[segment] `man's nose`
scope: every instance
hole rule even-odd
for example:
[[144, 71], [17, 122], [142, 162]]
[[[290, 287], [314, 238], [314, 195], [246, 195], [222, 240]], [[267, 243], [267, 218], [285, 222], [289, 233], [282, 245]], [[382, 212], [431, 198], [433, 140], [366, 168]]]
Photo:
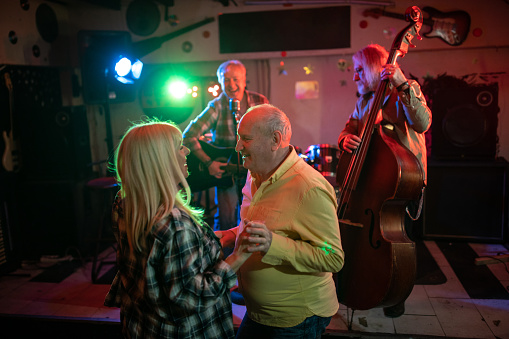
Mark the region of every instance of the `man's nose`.
[[360, 79], [359, 74], [356, 72], [355, 71], [353, 78], [354, 81], [359, 81]]
[[240, 139], [238, 139], [236, 144], [235, 149], [236, 152], [240, 152], [243, 148], [242, 143]]

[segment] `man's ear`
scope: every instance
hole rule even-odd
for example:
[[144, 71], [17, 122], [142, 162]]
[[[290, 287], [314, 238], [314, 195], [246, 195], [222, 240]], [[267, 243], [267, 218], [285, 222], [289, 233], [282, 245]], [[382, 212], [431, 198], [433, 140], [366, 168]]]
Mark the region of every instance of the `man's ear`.
[[282, 147], [282, 135], [280, 131], [275, 131], [272, 135], [272, 143], [271, 150], [274, 151]]

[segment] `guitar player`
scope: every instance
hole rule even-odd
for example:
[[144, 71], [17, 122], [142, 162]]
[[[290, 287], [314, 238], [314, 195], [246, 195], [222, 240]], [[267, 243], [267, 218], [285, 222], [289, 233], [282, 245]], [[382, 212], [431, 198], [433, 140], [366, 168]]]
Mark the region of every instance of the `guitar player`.
[[[218, 160], [211, 154], [207, 154], [200, 145], [200, 138], [210, 131], [212, 135], [212, 142], [215, 146], [232, 148], [233, 156], [237, 156], [234, 150], [236, 143], [236, 131], [237, 119], [244, 115], [248, 108], [259, 104], [268, 103], [268, 99], [261, 94], [246, 90], [246, 68], [239, 60], [228, 60], [220, 65], [217, 70], [217, 77], [223, 92], [216, 98], [209, 102], [206, 108], [188, 125], [183, 134], [183, 142], [201, 162], [203, 168], [207, 168], [210, 175], [219, 178], [226, 175], [224, 168], [227, 163]], [[241, 199], [241, 189], [245, 182], [245, 177], [233, 181], [233, 185], [229, 187], [216, 186], [215, 193], [215, 200], [217, 207], [217, 212], [214, 218], [214, 230], [226, 230], [237, 226], [239, 222], [239, 214]]]

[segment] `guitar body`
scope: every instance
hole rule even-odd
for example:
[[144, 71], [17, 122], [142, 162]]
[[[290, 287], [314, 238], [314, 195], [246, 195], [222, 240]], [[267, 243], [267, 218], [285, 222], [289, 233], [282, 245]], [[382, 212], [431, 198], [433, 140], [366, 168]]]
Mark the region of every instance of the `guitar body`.
[[[427, 38], [438, 38], [452, 46], [459, 46], [465, 41], [468, 36], [471, 18], [467, 12], [463, 11], [442, 12], [432, 7], [424, 7], [423, 11], [429, 15], [429, 18], [424, 19], [423, 23], [431, 28], [428, 32], [423, 34]], [[376, 8], [363, 11], [363, 16], [378, 18], [382, 16], [390, 17], [405, 20], [404, 16], [398, 13], [388, 12], [382, 9]]]
[[[206, 154], [210, 156], [212, 160], [227, 163], [227, 165], [222, 168], [226, 171], [220, 179], [210, 175], [208, 169], [204, 167], [200, 160], [192, 152], [187, 156], [187, 161], [189, 176], [187, 180], [192, 192], [202, 191], [212, 187], [229, 187], [233, 186], [234, 180], [234, 176], [237, 172], [237, 154], [234, 148], [215, 146], [202, 140], [199, 140], [202, 148]], [[239, 168], [241, 175], [245, 175], [247, 171], [240, 163]]]
[[440, 38], [448, 44], [452, 46], [457, 46], [462, 44], [467, 38], [470, 28], [470, 17], [468, 13], [463, 11], [456, 11], [444, 13], [431, 7], [425, 7], [422, 9], [430, 15], [430, 20], [425, 20], [425, 24], [429, 25], [428, 21], [432, 21], [432, 27], [430, 31], [423, 34], [426, 38]]
[[5, 170], [9, 172], [11, 172], [14, 170], [14, 166], [12, 157], [12, 153], [10, 139], [11, 139], [10, 135], [11, 133], [8, 134], [6, 131], [2, 131], [4, 132], [2, 133], [5, 146], [4, 152], [2, 158], [2, 164]]

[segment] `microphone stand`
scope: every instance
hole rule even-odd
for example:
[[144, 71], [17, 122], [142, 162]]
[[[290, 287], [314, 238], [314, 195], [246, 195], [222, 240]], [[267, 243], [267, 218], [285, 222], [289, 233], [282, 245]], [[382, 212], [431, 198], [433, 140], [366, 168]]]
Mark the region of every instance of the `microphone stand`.
[[[242, 188], [240, 184], [240, 153], [236, 151], [237, 158], [237, 162], [236, 166], [237, 168], [237, 172], [235, 178], [236, 185], [238, 198], [237, 209], [238, 207], [238, 213], [240, 213], [240, 209], [242, 197]], [[238, 100], [234, 100], [230, 99], [229, 102], [229, 108], [233, 115], [234, 124], [235, 130], [235, 135], [237, 132], [239, 121], [240, 102]]]

